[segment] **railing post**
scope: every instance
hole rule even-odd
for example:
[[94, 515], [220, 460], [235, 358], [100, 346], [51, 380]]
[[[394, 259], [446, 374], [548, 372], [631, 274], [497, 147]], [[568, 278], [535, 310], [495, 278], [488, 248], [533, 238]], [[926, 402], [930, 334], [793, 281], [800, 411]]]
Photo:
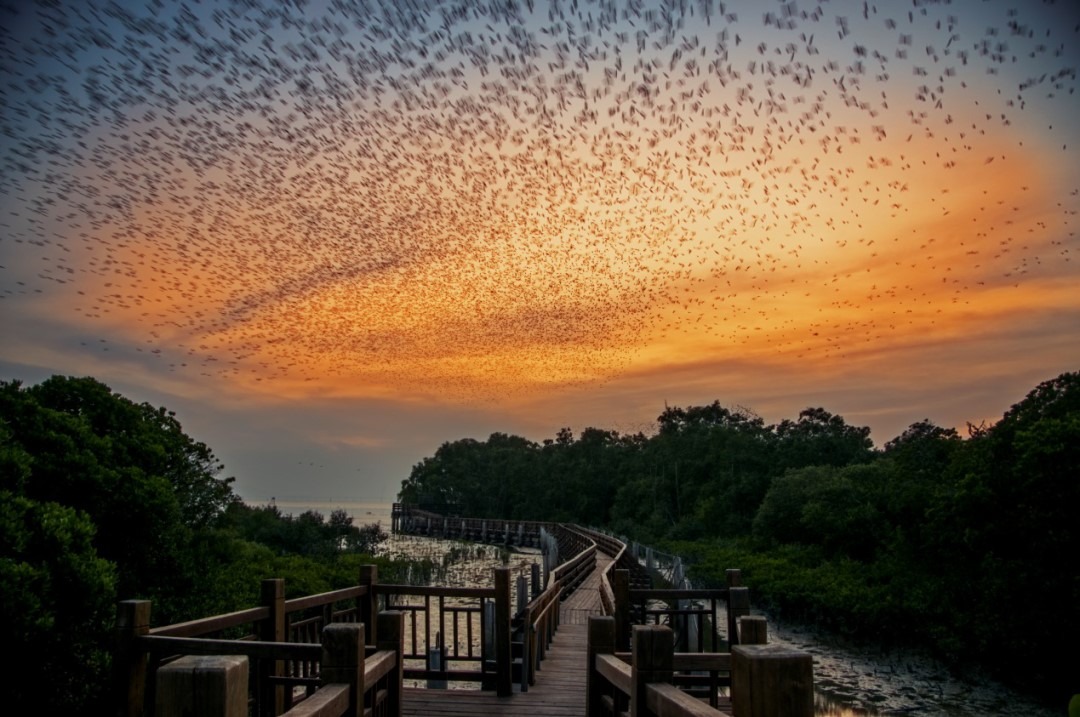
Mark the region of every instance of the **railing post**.
[[495, 606], [495, 624], [494, 628], [496, 669], [496, 692], [498, 696], [508, 696], [513, 694], [512, 673], [511, 623], [510, 568], [494, 568]]
[[614, 654], [616, 645], [616, 623], [614, 618], [610, 616], [590, 616], [588, 624], [587, 659], [586, 712], [586, 717], [599, 717], [604, 714], [604, 710], [602, 698], [605, 692], [605, 681], [600, 675], [596, 668], [596, 656], [603, 654]]
[[767, 644], [767, 621], [764, 616], [746, 615], [739, 618], [738, 622], [739, 644], [744, 645], [762, 645]]
[[732, 712], [738, 717], [813, 717], [814, 708], [812, 658], [810, 654], [776, 644], [768, 645], [740, 645], [732, 648]]
[[728, 592], [727, 610], [728, 626], [728, 637], [729, 647], [739, 644], [738, 623], [739, 618], [750, 614], [750, 608], [749, 589], [745, 587], [729, 587]]
[[645, 717], [649, 714], [647, 706], [647, 684], [656, 682], [671, 683], [673, 678], [674, 634], [668, 626], [654, 625], [635, 625], [633, 629], [633, 640], [631, 674], [630, 717]]
[[630, 575], [628, 570], [616, 568], [613, 572], [613, 583], [612, 587], [615, 604], [615, 617], [616, 623], [617, 649], [621, 651], [630, 651], [631, 616], [630, 593]]
[[729, 588], [734, 587], [742, 587], [741, 570], [739, 569], [728, 569], [725, 571], [726, 577], [726, 583]]
[[[521, 662], [520, 681], [520, 689], [522, 693], [528, 692], [531, 676], [533, 672], [532, 629], [533, 616], [532, 609], [527, 606], [522, 612], [523, 621], [522, 628]], [[519, 577], [519, 585], [520, 581], [524, 579]]]
[[517, 601], [516, 605], [515, 614], [520, 615], [524, 612], [529, 600], [528, 586], [527, 579], [522, 575], [518, 575], [516, 582], [516, 597]]
[[377, 565], [361, 565], [359, 580], [360, 585], [368, 587], [366, 593], [357, 599], [357, 608], [359, 615], [359, 621], [364, 624], [366, 638], [369, 644], [374, 645], [378, 643], [377, 624], [378, 602], [376, 591], [376, 586], [378, 582]]
[[344, 683], [350, 685], [348, 716], [353, 717], [362, 717], [364, 711], [365, 629], [361, 623], [335, 623], [325, 627], [322, 634], [322, 653], [320, 669], [320, 681], [323, 685]]
[[534, 599], [540, 595], [541, 591], [540, 565], [535, 562], [531, 564], [531, 572], [530, 576], [531, 580], [531, 597]]
[[114, 671], [116, 683], [117, 705], [117, 714], [121, 717], [141, 717], [145, 710], [147, 669], [148, 665], [148, 654], [137, 646], [139, 636], [148, 634], [150, 627], [151, 602], [147, 600], [128, 600], [118, 603], [116, 623], [117, 647]]
[[[259, 639], [263, 641], [282, 642], [286, 640], [284, 598], [284, 579], [264, 579], [261, 585], [261, 603], [270, 609], [270, 617], [260, 625]], [[259, 712], [262, 717], [275, 717], [284, 711], [284, 688], [280, 685], [274, 685], [269, 681], [270, 677], [281, 676], [283, 668], [283, 660], [261, 660], [259, 664], [259, 688], [258, 692]]]
[[246, 656], [209, 656], [184, 656], [158, 669], [156, 678], [155, 717], [184, 717], [188, 715], [198, 715], [202, 717], [248, 717], [248, 660]]
[[378, 640], [376, 646], [378, 650], [393, 650], [396, 655], [396, 666], [393, 673], [388, 677], [387, 692], [387, 714], [391, 717], [400, 717], [402, 713], [404, 655], [404, 614], [397, 611], [385, 611], [378, 614]]

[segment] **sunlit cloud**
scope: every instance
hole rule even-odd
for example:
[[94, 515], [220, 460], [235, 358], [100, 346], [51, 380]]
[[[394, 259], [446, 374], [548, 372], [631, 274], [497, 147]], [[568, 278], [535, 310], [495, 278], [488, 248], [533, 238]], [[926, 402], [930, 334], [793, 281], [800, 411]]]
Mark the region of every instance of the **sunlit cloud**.
[[[1080, 353], [1076, 261], [1080, 179], [1075, 8], [1066, 2], [1016, 10], [1003, 1], [876, 6], [852, 0], [764, 10], [754, 2], [612, 5], [605, 11], [541, 3], [497, 10], [467, 3], [461, 17], [423, 3], [410, 15], [388, 2], [377, 15], [313, 3], [305, 10], [211, 2], [149, 11], [136, 3], [115, 3], [88, 14], [57, 7], [6, 16], [4, 44], [20, 60], [4, 78], [0, 276], [4, 333], [0, 361], [24, 371], [93, 375], [141, 396], [180, 406], [247, 470], [267, 475], [293, 451], [311, 468], [322, 450], [340, 463], [303, 480], [338, 485], [367, 464], [397, 474], [459, 431], [521, 430], [536, 439], [580, 422], [632, 431], [649, 426], [666, 403], [737, 402], [778, 421], [813, 403], [871, 425], [880, 443], [922, 417], [956, 425], [995, 416], [1035, 383], [1074, 366]], [[265, 435], [291, 436], [267, 448]]]

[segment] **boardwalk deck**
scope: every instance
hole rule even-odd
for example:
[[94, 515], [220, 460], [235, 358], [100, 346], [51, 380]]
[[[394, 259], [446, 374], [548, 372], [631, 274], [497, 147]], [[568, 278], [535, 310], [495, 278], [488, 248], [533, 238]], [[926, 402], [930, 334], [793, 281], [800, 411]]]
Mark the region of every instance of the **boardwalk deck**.
[[541, 667], [537, 672], [536, 684], [530, 687], [528, 692], [500, 698], [492, 692], [473, 690], [450, 690], [406, 689], [403, 701], [403, 717], [421, 717], [445, 715], [451, 717], [543, 717], [584, 717], [587, 643], [587, 625], [564, 625], [560, 627]]
[[587, 625], [589, 616], [602, 614], [599, 595], [600, 575], [611, 559], [598, 552], [596, 568], [580, 586], [561, 605], [560, 626], [536, 676], [536, 683], [525, 693], [516, 692], [513, 696], [499, 698], [494, 693], [475, 690], [446, 690], [406, 689], [403, 702], [403, 716], [408, 717], [446, 716], [451, 717], [584, 717], [587, 648]]
[[603, 614], [600, 595], [601, 574], [612, 561], [611, 557], [601, 552], [596, 552], [596, 567], [586, 579], [562, 604], [560, 608], [560, 622], [562, 626], [571, 625], [587, 625], [589, 616], [598, 616]]

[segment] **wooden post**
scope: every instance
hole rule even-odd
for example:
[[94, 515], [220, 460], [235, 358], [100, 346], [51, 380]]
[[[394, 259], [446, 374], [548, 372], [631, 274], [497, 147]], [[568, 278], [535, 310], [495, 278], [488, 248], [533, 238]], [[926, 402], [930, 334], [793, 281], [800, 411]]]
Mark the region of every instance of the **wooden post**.
[[404, 613], [395, 611], [383, 611], [377, 616], [379, 638], [376, 646], [378, 650], [394, 650], [397, 656], [397, 664], [393, 673], [387, 679], [387, 713], [389, 717], [401, 717], [402, 712], [404, 655]]
[[536, 563], [531, 563], [531, 572], [530, 576], [531, 580], [531, 597], [534, 599], [540, 595], [541, 591], [540, 564]]
[[117, 714], [121, 717], [141, 717], [145, 710], [147, 669], [148, 665], [148, 654], [139, 647], [137, 643], [140, 636], [148, 634], [150, 627], [151, 602], [147, 600], [128, 600], [118, 603], [116, 625], [117, 649], [114, 669], [117, 699]]
[[669, 683], [673, 680], [674, 635], [669, 626], [653, 625], [635, 625], [633, 629], [632, 650], [630, 712], [630, 717], [646, 717], [649, 713], [647, 706], [647, 684], [660, 682]]
[[609, 616], [590, 616], [588, 624], [586, 706], [586, 717], [600, 717], [605, 713], [602, 698], [605, 692], [605, 681], [596, 670], [596, 656], [602, 654], [614, 654], [616, 645], [616, 623], [614, 618]]
[[739, 645], [738, 624], [739, 618], [748, 615], [750, 611], [749, 589], [745, 587], [730, 587], [728, 593], [727, 611], [728, 623], [728, 638], [729, 646]]
[[738, 717], [812, 717], [814, 713], [812, 659], [810, 654], [776, 644], [768, 645], [740, 645], [732, 648], [732, 711]]
[[496, 675], [496, 692], [498, 696], [509, 696], [513, 694], [512, 673], [510, 568], [494, 568], [495, 604], [495, 623], [494, 627], [495, 643]]
[[624, 569], [615, 569], [613, 573], [614, 584], [612, 586], [615, 601], [616, 641], [617, 650], [626, 652], [630, 650], [630, 635], [631, 631], [630, 578], [629, 571]]
[[348, 716], [353, 717], [362, 717], [364, 710], [365, 633], [364, 625], [357, 623], [335, 623], [325, 627], [322, 634], [322, 653], [320, 669], [320, 681], [323, 685], [344, 683], [350, 685]]
[[[261, 603], [270, 609], [270, 617], [260, 625], [259, 639], [263, 641], [282, 642], [286, 640], [284, 598], [284, 579], [264, 579], [261, 585]], [[258, 694], [259, 712], [262, 717], [275, 717], [284, 711], [284, 686], [271, 684], [268, 678], [282, 675], [284, 665], [282, 660], [261, 660], [259, 671], [259, 689]]]
[[739, 645], [762, 645], [767, 644], [767, 622], [765, 616], [748, 615], [738, 618]]
[[357, 608], [359, 615], [359, 621], [364, 624], [366, 638], [371, 645], [377, 644], [378, 640], [377, 627], [378, 601], [376, 591], [376, 586], [378, 582], [377, 565], [362, 565], [360, 569], [359, 584], [367, 587], [367, 592], [357, 599]]
[[193, 714], [202, 717], [248, 717], [248, 658], [243, 656], [184, 656], [157, 670], [156, 681], [155, 717], [186, 717]]
[[741, 573], [741, 569], [728, 569], [725, 571], [726, 577], [726, 583], [729, 588], [734, 587], [742, 587]]

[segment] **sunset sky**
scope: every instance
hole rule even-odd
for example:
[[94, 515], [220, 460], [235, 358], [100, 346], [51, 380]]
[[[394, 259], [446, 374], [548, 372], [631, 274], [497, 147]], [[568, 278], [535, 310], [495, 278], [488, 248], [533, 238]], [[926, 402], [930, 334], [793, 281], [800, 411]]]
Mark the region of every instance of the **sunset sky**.
[[763, 2], [667, 1], [453, 2], [71, 2], [0, 11], [3, 107], [0, 141], [0, 378], [36, 382], [52, 374], [92, 375], [131, 399], [170, 407], [191, 436], [212, 446], [244, 499], [390, 499], [413, 466], [445, 441], [506, 431], [541, 442], [563, 427], [649, 432], [665, 405], [744, 405], [774, 423], [816, 405], [870, 429], [879, 446], [922, 418], [949, 427], [995, 420], [1039, 382], [1080, 367], [1080, 93], [1080, 7], [1074, 2]]

